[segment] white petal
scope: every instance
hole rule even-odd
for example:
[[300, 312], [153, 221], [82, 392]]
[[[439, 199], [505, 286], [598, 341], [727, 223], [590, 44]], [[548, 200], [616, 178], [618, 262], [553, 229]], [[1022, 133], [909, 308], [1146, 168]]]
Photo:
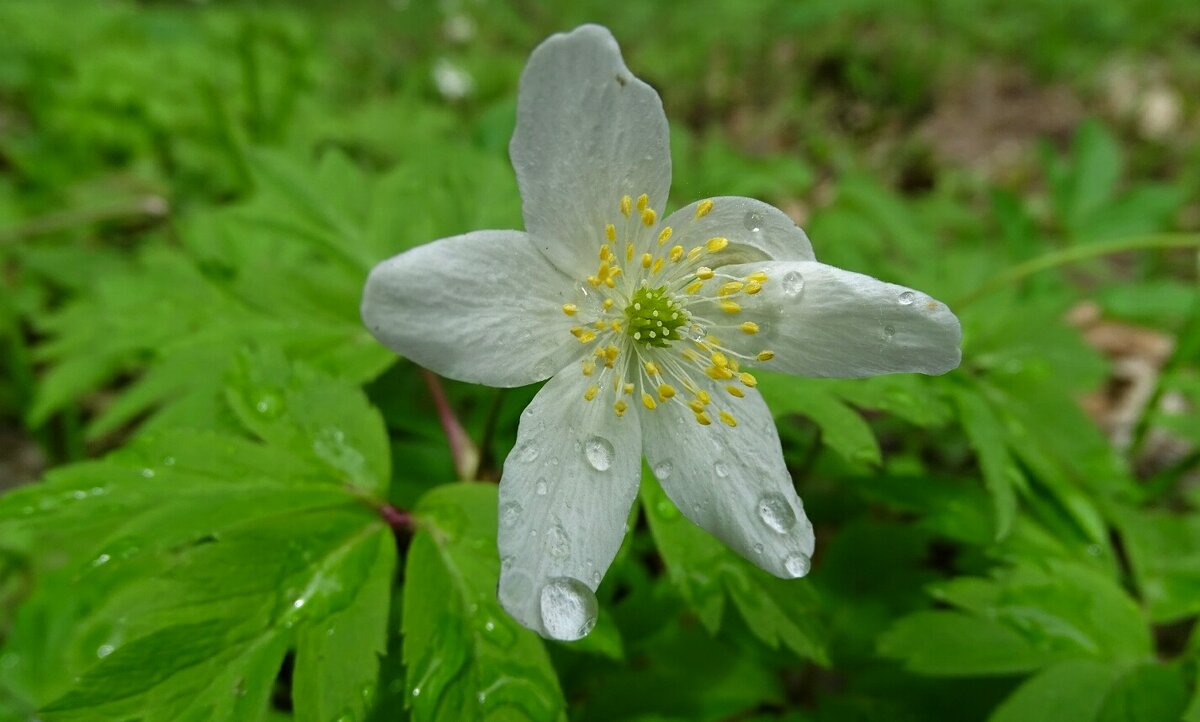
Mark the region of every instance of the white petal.
[[731, 398], [720, 386], [709, 388], [715, 406], [731, 413], [738, 423], [732, 429], [717, 419], [717, 411], [710, 411], [714, 423], [705, 427], [696, 422], [692, 411], [681, 403], [662, 403], [657, 409], [641, 414], [647, 460], [664, 490], [683, 514], [750, 561], [776, 576], [789, 578], [806, 575], [815, 544], [813, 530], [784, 463], [779, 438], [770, 413], [757, 390], [744, 389], [745, 398]]
[[539, 253], [526, 234], [516, 231], [480, 231], [435, 241], [381, 262], [372, 270], [365, 287], [361, 311], [366, 326], [380, 342], [417, 363], [451, 379], [502, 387], [520, 386], [548, 378], [580, 354], [579, 344], [569, 335], [573, 320], [563, 313], [562, 305], [573, 300], [572, 284]]
[[[747, 262], [765, 259], [781, 261], [804, 260], [815, 260], [811, 244], [805, 232], [785, 213], [770, 205], [754, 199], [742, 197], [716, 197], [695, 202], [671, 214], [663, 223], [673, 228], [672, 243], [678, 243], [687, 249], [704, 244], [709, 238], [720, 237], [728, 239], [730, 244], [719, 256], [720, 265]], [[711, 206], [703, 216], [697, 218], [697, 210], [711, 202]], [[719, 264], [705, 263], [711, 267]]]
[[769, 277], [756, 296], [738, 295], [734, 300], [742, 306], [743, 312], [724, 319], [736, 323], [747, 319], [759, 324], [759, 332], [749, 337], [732, 331], [721, 334], [721, 340], [740, 352], [752, 356], [764, 349], [774, 352], [774, 359], [760, 364], [764, 369], [817, 377], [860, 377], [891, 373], [942, 374], [957, 367], [961, 359], [961, 328], [958, 320], [946, 305], [918, 291], [816, 262], [768, 262], [723, 268], [724, 272], [737, 276], [763, 270]]
[[669, 189], [671, 172], [667, 121], [657, 92], [630, 73], [610, 32], [602, 27], [586, 24], [569, 33], [553, 35], [533, 51], [520, 81], [516, 128], [509, 149], [522, 196], [526, 230], [537, 239], [541, 248], [559, 267], [581, 277], [594, 269], [594, 252], [603, 237], [605, 224], [626, 220], [620, 213], [620, 196], [648, 194], [649, 206], [662, 214]]
[[629, 512], [636, 496], [641, 466], [641, 433], [636, 413], [617, 418], [604, 393], [592, 401], [584, 401], [585, 379], [577, 369], [568, 369], [551, 379], [522, 414], [515, 447], [506, 460], [500, 485], [498, 546], [501, 558], [500, 601], [516, 620], [548, 638], [568, 640], [584, 637], [595, 620], [595, 598], [593, 593], [621, 545]]

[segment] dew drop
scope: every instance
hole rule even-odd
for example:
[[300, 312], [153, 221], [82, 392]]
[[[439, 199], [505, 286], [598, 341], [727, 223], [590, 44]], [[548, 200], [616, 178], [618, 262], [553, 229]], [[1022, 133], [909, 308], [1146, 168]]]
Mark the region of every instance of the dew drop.
[[592, 576], [592, 582], [594, 586], [598, 586], [600, 584], [602, 577], [600, 571], [593, 571]]
[[274, 393], [269, 392], [261, 395], [255, 403], [255, 410], [261, 415], [266, 418], [271, 419], [278, 417], [282, 410], [283, 404], [281, 397]]
[[760, 498], [757, 507], [758, 515], [767, 526], [779, 533], [785, 534], [796, 524], [796, 516], [787, 500], [781, 494], [769, 493]]
[[699, 324], [692, 324], [682, 331], [689, 340], [696, 342], [702, 341], [707, 335], [707, 329], [703, 326]]
[[676, 506], [667, 499], [663, 498], [656, 505], [656, 510], [661, 518], [665, 520], [670, 521], [678, 518], [680, 514]]
[[612, 444], [607, 440], [598, 436], [593, 436], [587, 440], [584, 446], [584, 453], [589, 464], [597, 471], [606, 471], [612, 464], [615, 454]]
[[787, 557], [784, 561], [784, 569], [794, 578], [798, 578], [807, 575], [811, 568], [811, 560], [808, 556], [801, 554], [794, 554]]
[[71, 493], [72, 499], [81, 500], [87, 498], [88, 494], [85, 490], [77, 490]]
[[723, 461], [718, 461], [714, 463], [714, 471], [719, 478], [724, 478], [728, 477], [729, 473], [727, 465]]
[[594, 627], [598, 612], [598, 604], [595, 596], [585, 584], [576, 579], [565, 577], [551, 579], [541, 590], [539, 600], [543, 628], [551, 638], [563, 641], [573, 641], [586, 636]]
[[112, 654], [115, 649], [114, 645], [110, 644], [103, 644], [97, 649], [96, 656], [102, 659]]
[[745, 214], [743, 221], [745, 228], [750, 231], [756, 233], [761, 230], [764, 220], [762, 214], [756, 211], [750, 211]]
[[803, 275], [796, 271], [789, 271], [782, 277], [782, 287], [784, 294], [790, 297], [797, 297], [802, 293], [805, 283]]
[[570, 538], [566, 531], [559, 525], [555, 525], [546, 532], [546, 541], [547, 549], [551, 556], [561, 559], [570, 556], [571, 548], [571, 543]]
[[95, 567], [101, 566], [109, 562], [111, 558], [109, 554], [103, 553], [96, 558], [92, 561], [92, 566]]
[[673, 463], [668, 460], [664, 460], [653, 466], [653, 472], [656, 478], [661, 481], [667, 479], [671, 474], [673, 470]]
[[539, 455], [539, 450], [536, 445], [530, 442], [528, 442], [522, 446], [518, 453], [518, 457], [520, 461], [527, 463], [535, 461]]
[[419, 697], [421, 693], [421, 691], [420, 687], [414, 687], [411, 692], [412, 696], [415, 697]]
[[548, 492], [548, 483], [545, 478], [539, 478], [535, 485], [535, 493], [540, 496], [545, 496]]
[[762, 554], [764, 550], [764, 546], [760, 543], [756, 543], [753, 547], [754, 552], [757, 554]]
[[155, 471], [150, 468], [143, 468], [140, 473], [143, 478], [153, 478], [155, 475]]
[[900, 294], [898, 298], [898, 303], [905, 306], [913, 304], [915, 297], [914, 293], [910, 291], [905, 291]]
[[500, 522], [503, 527], [508, 528], [514, 527], [519, 519], [522, 508], [517, 502], [510, 502], [503, 505], [500, 510]]
[[890, 341], [894, 336], [896, 332], [895, 327], [888, 325], [883, 328], [883, 334], [885, 339]]

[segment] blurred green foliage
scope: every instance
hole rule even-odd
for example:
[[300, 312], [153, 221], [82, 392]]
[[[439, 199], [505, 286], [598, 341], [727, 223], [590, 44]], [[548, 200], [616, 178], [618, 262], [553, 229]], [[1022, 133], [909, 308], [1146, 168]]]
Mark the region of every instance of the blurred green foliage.
[[[1200, 308], [1195, 241], [1200, 222], [1199, 5], [1188, 2], [838, 2], [549, 3], [531, 2], [192, 3], [8, 0], [0, 5], [0, 450], [34, 451], [53, 466], [41, 480], [0, 496], [0, 720], [774, 720], [828, 722], [867, 720], [1200, 721], [1200, 512]], [[672, 124], [676, 203], [711, 194], [749, 194], [780, 206], [804, 224], [822, 261], [927, 290], [958, 312], [966, 332], [963, 367], [946, 376], [839, 381], [762, 377], [798, 489], [817, 528], [818, 552], [807, 580], [787, 583], [761, 573], [684, 520], [647, 473], [628, 538], [599, 592], [602, 613], [594, 634], [577, 644], [547, 643], [513, 623], [496, 603], [495, 488], [458, 478], [424, 376], [370, 339], [357, 318], [361, 283], [373, 263], [423, 242], [477, 228], [520, 227], [520, 201], [507, 159], [519, 73], [528, 53], [544, 36], [589, 20], [612, 28], [633, 71], [660, 89]], [[479, 451], [479, 478], [494, 481], [533, 388], [504, 392], [444, 382], [447, 399]], [[1089, 313], [1125, 344], [1098, 341]], [[1111, 414], [1134, 386], [1133, 417]]]

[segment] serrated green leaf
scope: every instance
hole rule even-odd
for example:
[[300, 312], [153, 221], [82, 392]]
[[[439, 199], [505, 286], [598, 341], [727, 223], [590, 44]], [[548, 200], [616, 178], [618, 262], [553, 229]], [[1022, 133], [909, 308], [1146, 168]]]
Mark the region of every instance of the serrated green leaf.
[[500, 566], [496, 549], [496, 486], [488, 484], [457, 484], [437, 487], [424, 496], [415, 510], [419, 530], [410, 545], [406, 562], [403, 625], [404, 641], [403, 654], [408, 670], [409, 706], [414, 722], [518, 719], [565, 720], [565, 702], [541, 639], [512, 620], [500, 606], [496, 594]]
[[996, 540], [1003, 539], [1010, 532], [1017, 510], [1016, 490], [1025, 486], [1024, 476], [1011, 457], [1005, 444], [1005, 435], [1003, 427], [985, 399], [971, 389], [955, 386], [953, 395], [963, 427], [977, 455], [984, 482], [993, 500]]
[[990, 716], [989, 722], [1060, 722], [1067, 720], [1086, 722], [1097, 719], [1104, 704], [1104, 697], [1117, 675], [1117, 670], [1098, 662], [1086, 660], [1073, 660], [1064, 662], [1049, 668], [1027, 681]]
[[849, 462], [876, 465], [881, 462], [881, 451], [871, 427], [859, 413], [842, 401], [821, 381], [759, 372], [759, 387], [774, 415], [780, 418], [795, 413], [810, 418], [821, 430], [821, 441]]
[[879, 641], [879, 654], [902, 661], [906, 669], [917, 673], [938, 676], [970, 676], [1004, 674], [1035, 670], [1054, 660], [1015, 631], [997, 622], [955, 611], [920, 611], [900, 619]]
[[1158, 511], [1123, 510], [1116, 516], [1140, 592], [1147, 606], [1150, 617], [1156, 622], [1165, 623], [1187, 618], [1200, 611], [1200, 518], [1195, 514], [1176, 514]]
[[727, 599], [733, 603], [754, 635], [769, 647], [777, 649], [782, 645], [798, 655], [821, 664], [828, 664], [826, 632], [818, 614], [820, 606], [813, 586], [805, 581], [778, 579], [746, 562], [680, 514], [663, 492], [650, 473], [643, 473], [640, 495], [654, 539], [672, 580], [688, 604], [697, 614], [710, 633], [718, 631]]

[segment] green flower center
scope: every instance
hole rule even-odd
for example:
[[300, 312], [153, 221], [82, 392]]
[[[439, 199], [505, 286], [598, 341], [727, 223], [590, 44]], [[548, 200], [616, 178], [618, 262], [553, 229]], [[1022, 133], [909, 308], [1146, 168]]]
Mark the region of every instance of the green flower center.
[[641, 287], [636, 290], [625, 310], [627, 322], [626, 327], [628, 335], [635, 341], [648, 346], [666, 348], [670, 342], [680, 338], [679, 329], [690, 321], [688, 316], [667, 293], [667, 285], [656, 288]]

